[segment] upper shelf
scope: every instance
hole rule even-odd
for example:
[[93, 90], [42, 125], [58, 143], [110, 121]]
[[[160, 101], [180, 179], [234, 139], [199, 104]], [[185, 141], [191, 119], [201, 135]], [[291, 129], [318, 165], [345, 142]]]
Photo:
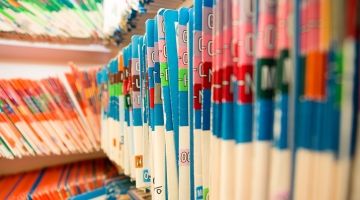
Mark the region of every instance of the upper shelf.
[[[2, 1], [0, 5], [0, 29], [2, 33], [8, 33], [11, 35], [17, 35], [28, 36], [36, 38], [58, 37], [65, 38], [81, 38], [94, 40], [103, 38], [107, 38], [103, 30], [103, 20], [106, 13], [103, 6], [107, 0], [94, 0], [74, 1], [64, 0], [48, 1], [44, 2], [42, 1], [12, 0]], [[132, 8], [129, 5], [126, 9], [121, 10], [115, 13], [117, 14], [121, 14]], [[7, 36], [6, 34], [1, 37]]]
[[124, 39], [118, 48], [101, 40], [68, 38], [66, 39], [46, 37], [38, 37], [37, 39], [27, 34], [17, 34], [0, 32], [0, 59], [2, 63], [5, 62], [38, 63], [55, 64], [61, 66], [66, 66], [69, 61], [73, 62], [80, 66], [99, 65], [106, 63], [117, 54], [120, 49], [131, 41], [131, 36], [135, 34], [144, 34], [145, 30], [143, 25], [147, 19], [154, 17], [160, 8], [176, 9], [180, 7], [188, 7], [192, 5], [193, 0], [154, 0], [156, 1], [146, 6], [147, 12], [138, 16], [135, 21], [136, 21], [137, 27], [124, 35]]
[[[154, 2], [147, 4], [148, 0], [142, 0], [137, 4], [133, 2], [121, 3], [116, 1], [96, 0], [87, 0], [78, 2], [74, 1], [54, 1], [43, 3], [39, 1], [28, 1], [19, 0], [15, 1], [10, 1], [0, 4], [0, 38], [14, 40], [46, 43], [69, 44], [83, 45], [96, 44], [114, 48], [115, 42], [111, 38], [115, 30], [120, 27], [124, 40], [121, 44], [127, 44], [131, 35], [144, 33], [144, 29], [143, 25], [145, 20], [154, 16], [159, 8], [177, 9], [182, 6], [188, 6], [192, 4], [192, 0], [153, 0]], [[129, 20], [138, 26], [127, 33]], [[136, 15], [133, 15], [134, 10], [139, 10]], [[145, 9], [145, 13], [139, 12]]]

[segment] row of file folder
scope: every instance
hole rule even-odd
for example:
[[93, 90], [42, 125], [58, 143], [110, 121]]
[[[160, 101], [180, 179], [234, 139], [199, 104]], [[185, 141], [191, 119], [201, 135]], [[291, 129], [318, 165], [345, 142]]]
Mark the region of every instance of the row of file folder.
[[193, 8], [181, 8], [177, 10], [160, 9], [154, 18], [146, 21], [144, 35], [134, 35], [128, 45], [97, 74], [98, 85], [102, 101], [101, 146], [108, 156], [134, 180], [137, 188], [150, 188], [153, 199], [300, 199], [360, 199], [359, 187], [360, 165], [358, 117], [359, 113], [359, 61], [359, 0], [332, 1], [324, 0], [194, 0]]
[[[130, 187], [130, 183], [125, 176], [119, 176], [116, 168], [106, 159], [96, 159], [98, 160], [85, 161], [59, 166], [47, 168], [41, 170], [12, 175], [0, 178], [0, 199], [73, 199], [83, 193], [90, 192], [100, 188], [107, 187], [116, 180], [120, 180], [127, 181]], [[109, 196], [114, 195], [109, 192], [104, 192]]]
[[115, 32], [119, 30], [124, 33], [133, 28], [133, 20], [139, 12], [141, 14], [146, 12], [145, 5], [153, 1], [151, 0], [128, 0], [124, 1], [110, 0], [83, 0], [79, 1], [67, 0], [32, 1], [26, 0], [4, 0], [0, 2], [0, 31], [10, 33], [25, 34], [30, 37], [51, 37], [55, 40], [59, 38], [65, 39], [72, 38], [93, 39], [94, 41], [111, 38]]
[[53, 155], [79, 153], [87, 153], [100, 150], [100, 103], [96, 83], [96, 69], [81, 71], [72, 65], [72, 71], [57, 77], [52, 77], [41, 80], [28, 80], [22, 79], [0, 80], [0, 157], [9, 159], [20, 158], [24, 156], [47, 155]]
[[5, 0], [0, 2], [0, 27], [1, 31], [19, 33], [40, 36], [66, 37], [85, 38], [103, 38], [104, 36], [102, 29], [103, 21], [103, 9], [102, 0], [90, 0], [78, 1], [64, 0], [60, 1], [56, 0], [45, 1], [11, 0]]

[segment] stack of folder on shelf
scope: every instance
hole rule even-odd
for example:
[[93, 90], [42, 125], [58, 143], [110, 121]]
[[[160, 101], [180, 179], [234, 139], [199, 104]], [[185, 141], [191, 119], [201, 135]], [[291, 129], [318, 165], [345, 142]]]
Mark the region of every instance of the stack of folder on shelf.
[[72, 72], [59, 77], [53, 77], [40, 80], [28, 80], [22, 79], [0, 80], [0, 157], [12, 159], [35, 155], [53, 155], [94, 152], [100, 150], [100, 107], [99, 96], [96, 84], [96, 69], [81, 71], [72, 66]]
[[54, 167], [46, 168], [41, 170], [2, 177], [0, 179], [0, 185], [1, 189], [0, 194], [0, 199], [68, 199], [72, 197], [104, 187], [115, 179], [124, 181], [128, 180], [123, 176], [118, 176], [116, 168], [106, 159], [97, 159], [99, 160], [86, 161]]
[[38, 35], [58, 37], [92, 38], [103, 38], [104, 36], [102, 31], [103, 21], [103, 11], [102, 0], [92, 0], [78, 1], [80, 2], [66, 0], [62, 1], [51, 1], [43, 2], [39, 1], [17, 0], [5, 0], [0, 3], [0, 8], [1, 12], [0, 17], [0, 31], [13, 32], [34, 35]]
[[150, 189], [153, 199], [350, 199], [359, 199], [359, 159], [360, 131], [358, 126], [359, 104], [359, 79], [360, 51], [359, 0], [334, 1], [318, 0], [258, 0], [195, 0], [193, 8], [181, 8], [177, 10], [161, 9], [154, 18], [146, 21], [144, 35], [134, 35], [129, 44], [120, 50], [119, 54], [97, 73], [97, 82], [101, 100], [101, 147], [113, 162], [124, 169], [124, 173], [136, 181], [136, 188]]
[[100, 43], [106, 39], [112, 38], [116, 41], [121, 38], [121, 34], [125, 33], [136, 27], [134, 20], [138, 15], [146, 12], [146, 5], [155, 0], [137, 0], [125, 1], [103, 0], [83, 0], [79, 1], [67, 0], [54, 0], [44, 1], [22, 0], [4, 0], [0, 2], [0, 32], [3, 36], [7, 36], [13, 38], [18, 38], [34, 40], [47, 38], [48, 40], [62, 43], [67, 40], [78, 42], [84, 40], [90, 42]]

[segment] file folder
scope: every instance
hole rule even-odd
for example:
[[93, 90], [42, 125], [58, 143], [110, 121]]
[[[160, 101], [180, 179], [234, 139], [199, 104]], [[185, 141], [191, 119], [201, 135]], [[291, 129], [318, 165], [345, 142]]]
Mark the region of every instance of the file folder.
[[155, 59], [156, 55], [154, 43], [154, 39], [155, 19], [148, 19], [146, 22], [146, 60], [146, 66], [148, 85], [149, 112], [149, 146], [150, 150], [149, 155], [150, 166], [151, 186], [151, 191], [152, 197], [155, 197], [155, 182], [156, 178], [155, 173], [155, 157], [157, 156], [155, 153], [155, 120], [156, 116], [155, 109], [155, 77], [154, 73], [155, 69]]
[[[162, 82], [160, 74], [164, 72], [161, 69], [161, 64], [164, 60], [162, 53], [164, 47], [163, 41], [160, 41], [159, 35], [158, 33], [163, 30], [159, 25], [162, 20], [159, 14], [155, 16], [154, 25], [154, 73], [153, 71], [154, 77], [154, 121], [155, 131], [153, 139], [154, 139], [153, 145], [154, 149], [153, 153], [154, 157], [154, 173], [155, 177], [154, 184], [154, 190], [153, 194], [155, 194], [154, 198], [165, 199], [167, 191], [166, 178], [166, 171], [165, 148], [165, 130], [164, 107], [162, 86]], [[162, 51], [159, 50], [162, 49]]]
[[202, 29], [201, 38], [202, 36], [201, 44], [202, 48], [201, 53], [201, 60], [202, 64], [199, 68], [199, 76], [201, 77], [202, 81], [201, 93], [202, 97], [201, 102], [202, 100], [202, 120], [201, 125], [202, 129], [201, 136], [202, 159], [203, 187], [203, 194], [204, 198], [207, 198], [209, 183], [209, 168], [208, 168], [210, 156], [209, 153], [210, 137], [211, 133], [210, 128], [210, 118], [211, 96], [211, 91], [212, 61], [211, 56], [213, 56], [213, 49], [212, 30], [214, 26], [213, 13], [213, 0], [202, 0]]
[[[179, 189], [178, 185], [179, 180], [178, 173], [178, 148], [179, 126], [178, 103], [178, 57], [177, 48], [176, 31], [178, 23], [178, 10], [173, 10], [165, 9], [163, 13], [164, 25], [164, 38], [165, 43], [163, 52], [167, 68], [163, 68], [164, 76], [162, 76], [162, 85], [165, 105], [165, 107], [168, 101], [168, 110], [165, 109], [165, 116], [170, 115], [171, 119], [168, 123], [172, 123], [167, 132], [165, 136], [166, 152], [167, 176], [168, 194], [168, 198], [177, 198], [179, 195]], [[168, 100], [165, 95], [167, 86], [169, 90], [169, 98]], [[165, 118], [165, 124], [167, 125], [168, 118]]]
[[259, 1], [257, 8], [258, 12], [256, 29], [257, 34], [256, 39], [256, 52], [255, 56], [256, 62], [255, 78], [256, 82], [255, 103], [255, 127], [253, 171], [252, 186], [252, 199], [266, 198], [268, 194], [270, 172], [268, 167], [271, 163], [271, 142], [273, 138], [274, 104], [275, 77], [276, 71], [275, 49], [276, 21], [276, 2]]
[[243, 199], [251, 199], [251, 183], [252, 176], [253, 148], [253, 120], [254, 82], [254, 70], [255, 30], [255, 24], [253, 23], [255, 19], [255, 2], [252, 0], [246, 0], [239, 3], [240, 12], [239, 17], [239, 23], [238, 38], [239, 42], [237, 51], [238, 55], [237, 68], [236, 75], [238, 83], [236, 87], [237, 94], [235, 108], [236, 106], [235, 120], [238, 122], [235, 124], [236, 144], [236, 164], [237, 168], [236, 173], [236, 198]]
[[194, 172], [194, 181], [195, 199], [203, 199], [203, 182], [202, 163], [201, 128], [201, 105], [202, 101], [200, 97], [200, 92], [202, 83], [201, 78], [199, 72], [199, 68], [201, 64], [202, 60], [201, 54], [202, 48], [202, 11], [202, 0], [195, 0], [194, 3], [193, 26], [193, 57], [192, 55], [193, 63], [193, 70], [189, 73], [192, 73], [192, 84], [189, 86], [192, 87], [192, 99], [191, 99], [193, 107], [192, 111], [192, 115], [193, 121], [192, 120], [193, 130], [193, 142]]
[[190, 142], [189, 111], [189, 107], [188, 103], [189, 99], [188, 93], [189, 83], [189, 63], [188, 42], [188, 38], [189, 8], [180, 8], [178, 12], [178, 22], [176, 35], [178, 58], [178, 90], [179, 98], [178, 105], [179, 125], [178, 152], [179, 188], [179, 199], [190, 199], [191, 195], [190, 190], [191, 186], [190, 181]]
[[290, 192], [291, 168], [291, 154], [289, 133], [291, 132], [289, 123], [293, 112], [290, 104], [292, 91], [291, 90], [293, 82], [293, 66], [294, 60], [292, 54], [290, 58], [291, 45], [290, 36], [291, 32], [289, 32], [287, 23], [290, 23], [290, 15], [292, 7], [292, 2], [288, 1], [279, 1], [278, 5], [276, 17], [277, 30], [276, 33], [278, 38], [276, 44], [276, 55], [277, 59], [276, 70], [275, 108], [274, 115], [274, 134], [273, 149], [271, 155], [272, 159], [271, 164], [269, 195], [270, 198], [274, 198], [289, 197]]
[[210, 144], [211, 144], [210, 154], [213, 158], [210, 167], [210, 189], [211, 189], [209, 194], [210, 198], [220, 198], [220, 183], [217, 178], [220, 177], [220, 164], [221, 156], [220, 142], [221, 138], [222, 118], [222, 95], [223, 91], [222, 82], [222, 78], [223, 72], [222, 67], [223, 45], [223, 36], [222, 32], [223, 20], [223, 15], [221, 14], [223, 9], [223, 1], [219, 1], [215, 0], [213, 4], [215, 23], [213, 31], [214, 51], [214, 55], [212, 60], [214, 65], [212, 71], [213, 75], [212, 84], [212, 113], [214, 113], [212, 117], [212, 135]]

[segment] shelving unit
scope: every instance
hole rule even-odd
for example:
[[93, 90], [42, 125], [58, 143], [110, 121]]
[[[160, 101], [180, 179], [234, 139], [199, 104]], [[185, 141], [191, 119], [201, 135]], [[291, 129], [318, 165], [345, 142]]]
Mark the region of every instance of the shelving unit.
[[[62, 199], [90, 199], [94, 193], [101, 193], [96, 199], [106, 198], [116, 193], [118, 199], [247, 199], [251, 197], [255, 199], [327, 199], [331, 196], [336, 199], [360, 199], [360, 160], [360, 138], [358, 101], [360, 52], [360, 29], [359, 0], [331, 1], [260, 1], [255, 4], [252, 0], [153, 0], [148, 1], [62, 0], [47, 1], [4, 0], [20, 6], [0, 4], [0, 11], [8, 9], [14, 23], [7, 27], [0, 14], [0, 198], [25, 196], [29, 199], [43, 199], [41, 195], [53, 199], [49, 187]], [[79, 16], [74, 9], [66, 13], [50, 9], [63, 6], [66, 1], [77, 6], [81, 4], [80, 12], [95, 11], [97, 15]], [[20, 1], [53, 7], [36, 13], [20, 4]], [[87, 23], [70, 23], [84, 17]], [[86, 9], [90, 4], [98, 4], [93, 10]], [[35, 20], [32, 16], [40, 16], [42, 20]], [[67, 154], [63, 152], [90, 152]], [[60, 13], [60, 18], [51, 16]]]

